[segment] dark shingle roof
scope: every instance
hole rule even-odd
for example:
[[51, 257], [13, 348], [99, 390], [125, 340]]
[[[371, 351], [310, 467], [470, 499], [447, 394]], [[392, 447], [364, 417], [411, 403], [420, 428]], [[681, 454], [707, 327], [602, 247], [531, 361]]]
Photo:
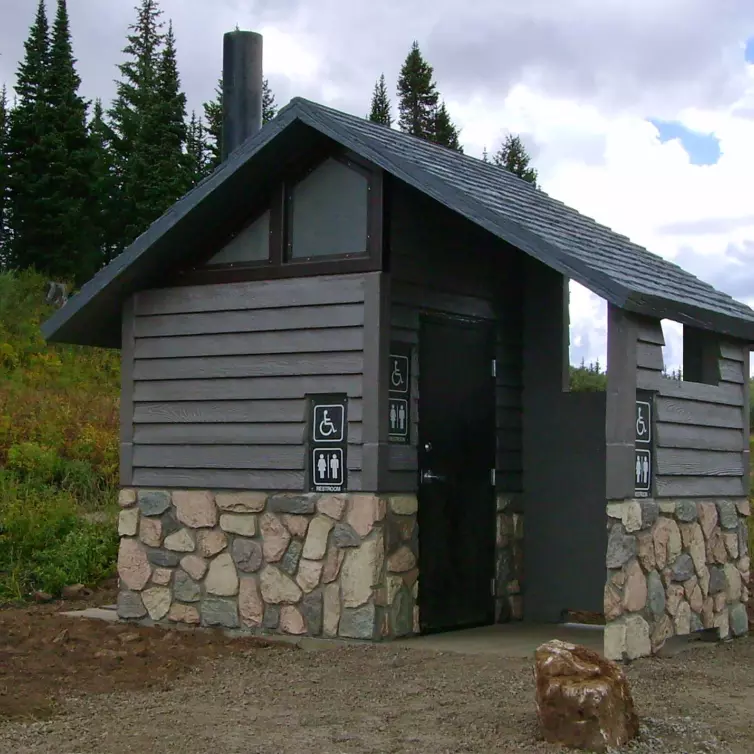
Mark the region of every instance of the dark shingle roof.
[[88, 284], [42, 327], [48, 339], [97, 343], [87, 332], [85, 320], [94, 321], [110, 310], [109, 315], [119, 314], [123, 295], [139, 287], [139, 275], [127, 274], [132, 266], [151, 268], [166, 261], [158, 258], [160, 248], [166, 249], [178, 224], [185, 234], [195, 208], [215, 193], [221, 193], [224, 184], [297, 120], [329, 137], [514, 246], [536, 258], [621, 308], [661, 318], [667, 318], [754, 341], [754, 311], [675, 265], [570, 208], [508, 172], [490, 164], [297, 97], [276, 118], [246, 142], [206, 180], [189, 193]]

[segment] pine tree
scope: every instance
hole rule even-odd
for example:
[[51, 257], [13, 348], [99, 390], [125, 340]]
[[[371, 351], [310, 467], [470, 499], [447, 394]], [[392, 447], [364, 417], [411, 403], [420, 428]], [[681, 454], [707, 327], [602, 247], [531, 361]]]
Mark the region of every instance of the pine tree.
[[45, 272], [81, 283], [89, 279], [97, 269], [98, 263], [94, 224], [96, 217], [91, 211], [91, 192], [95, 157], [87, 128], [87, 104], [78, 93], [81, 81], [76, 71], [66, 0], [57, 0], [57, 11], [52, 34], [48, 83], [48, 97], [52, 127], [50, 138], [50, 154], [47, 174], [49, 198], [48, 213], [58, 227], [58, 238], [54, 248], [48, 250], [49, 260]]
[[154, 147], [160, 136], [155, 132], [161, 45], [163, 41], [161, 15], [157, 0], [143, 0], [137, 9], [137, 21], [130, 26], [124, 53], [129, 58], [118, 66], [122, 78], [117, 83], [116, 97], [109, 112], [111, 133], [110, 138], [117, 195], [114, 205], [113, 230], [121, 245], [129, 245], [155, 218], [155, 210], [151, 202], [152, 197], [159, 193], [154, 186], [160, 182], [153, 165]]
[[47, 268], [47, 255], [54, 244], [57, 232], [52, 218], [48, 215], [48, 178], [49, 144], [52, 128], [48, 91], [50, 60], [49, 26], [44, 1], [40, 0], [35, 18], [24, 46], [25, 52], [17, 72], [16, 86], [17, 102], [10, 116], [7, 144], [8, 166], [8, 179], [7, 220], [9, 240], [5, 250], [9, 267], [20, 269], [34, 267]]
[[493, 163], [506, 169], [528, 182], [536, 186], [538, 174], [536, 170], [530, 166], [531, 158], [527, 152], [520, 136], [508, 134], [499, 150], [493, 157]]
[[441, 145], [462, 153], [463, 151], [459, 139], [459, 131], [453, 123], [447, 110], [445, 103], [442, 102], [436, 112], [434, 120], [434, 131], [431, 137], [431, 140]]
[[152, 155], [153, 178], [148, 185], [148, 197], [151, 207], [151, 215], [144, 217], [147, 225], [156, 219], [190, 188], [192, 181], [189, 164], [184, 149], [187, 139], [186, 110], [186, 96], [181, 90], [177, 62], [175, 38], [171, 21], [165, 36], [157, 70], [155, 102], [150, 111], [150, 130], [155, 135], [149, 146], [149, 151]]
[[[206, 140], [205, 144], [208, 155], [208, 167], [210, 171], [219, 166], [222, 160], [223, 101], [223, 80], [220, 76], [215, 89], [215, 100], [203, 103], [204, 118], [205, 122], [204, 131]], [[264, 77], [262, 91], [262, 125], [266, 124], [277, 115], [277, 107], [274, 94], [271, 89], [268, 80]]]
[[263, 125], [267, 123], [275, 117], [277, 113], [277, 107], [275, 101], [275, 97], [269, 85], [268, 81], [265, 77], [263, 80], [262, 97], [262, 123]]
[[371, 104], [371, 110], [368, 119], [372, 122], [384, 125], [391, 127], [393, 120], [391, 110], [391, 105], [386, 85], [384, 74], [381, 74], [374, 87]]
[[9, 171], [8, 154], [9, 119], [10, 117], [7, 90], [4, 85], [0, 93], [0, 269], [5, 269], [8, 264], [5, 248], [7, 239], [7, 225], [6, 221]]
[[205, 130], [201, 119], [197, 117], [196, 112], [192, 111], [187, 131], [186, 151], [187, 163], [192, 187], [200, 182], [208, 173], [209, 157], [206, 144]]
[[92, 171], [92, 200], [91, 207], [95, 218], [94, 229], [95, 245], [97, 249], [98, 267], [109, 263], [119, 252], [119, 242], [116, 225], [118, 196], [113, 161], [110, 146], [111, 131], [105, 121], [104, 110], [101, 99], [96, 99], [94, 106], [92, 118], [89, 124], [89, 138], [94, 160]]
[[398, 82], [399, 110], [398, 127], [404, 132], [427, 139], [432, 137], [435, 127], [435, 116], [439, 97], [433, 77], [433, 69], [424, 59], [419, 48], [418, 42], [414, 41], [401, 69]]
[[215, 90], [215, 99], [203, 104], [205, 127], [206, 145], [210, 169], [213, 169], [220, 165], [222, 158], [223, 100], [223, 82], [221, 77], [218, 81]]

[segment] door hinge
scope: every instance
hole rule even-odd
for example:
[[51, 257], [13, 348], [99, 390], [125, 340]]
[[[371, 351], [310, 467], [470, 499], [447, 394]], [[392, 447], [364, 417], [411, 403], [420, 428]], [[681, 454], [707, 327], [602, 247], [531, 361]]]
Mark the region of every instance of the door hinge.
[[496, 578], [492, 576], [490, 586], [491, 592], [491, 594], [494, 598], [496, 595]]
[[491, 484], [494, 488], [496, 485], [496, 470], [497, 469], [493, 468], [490, 471], [490, 478]]
[[497, 377], [497, 360], [493, 358], [491, 366], [491, 373], [493, 377]]

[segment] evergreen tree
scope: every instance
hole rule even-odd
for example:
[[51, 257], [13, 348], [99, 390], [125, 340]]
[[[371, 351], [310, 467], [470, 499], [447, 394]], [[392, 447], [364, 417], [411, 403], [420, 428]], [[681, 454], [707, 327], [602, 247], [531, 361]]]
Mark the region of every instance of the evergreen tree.
[[10, 117], [7, 93], [7, 89], [4, 85], [0, 93], [0, 269], [4, 269], [8, 264], [8, 260], [6, 256], [7, 226], [6, 221], [9, 171], [8, 154], [9, 117]]
[[401, 69], [398, 82], [399, 110], [398, 126], [404, 132], [427, 139], [432, 138], [435, 128], [435, 120], [439, 97], [433, 77], [433, 69], [424, 59], [420, 51], [418, 42], [414, 41]]
[[117, 83], [116, 97], [109, 112], [111, 133], [110, 138], [117, 195], [114, 205], [113, 232], [122, 245], [129, 245], [156, 217], [152, 199], [161, 193], [156, 187], [161, 181], [152, 163], [156, 146], [161, 140], [155, 129], [160, 119], [156, 114], [161, 63], [160, 49], [163, 41], [161, 15], [157, 0], [143, 0], [137, 9], [137, 21], [130, 26], [124, 53], [129, 58], [118, 66], [122, 78]]
[[277, 107], [275, 101], [275, 97], [269, 85], [268, 79], [264, 78], [263, 80], [262, 99], [262, 123], [263, 125], [267, 123], [275, 117], [277, 113]]
[[[208, 171], [214, 170], [222, 161], [223, 97], [223, 84], [222, 77], [220, 77], [215, 88], [215, 100], [203, 103], [204, 119], [205, 145], [208, 155]], [[262, 124], [264, 125], [275, 117], [278, 109], [268, 80], [264, 77], [262, 92]]]
[[200, 182], [208, 172], [209, 157], [206, 144], [205, 131], [204, 126], [201, 119], [196, 114], [193, 110], [187, 131], [186, 152], [187, 162], [191, 184], [193, 186]]
[[393, 120], [391, 110], [391, 105], [387, 90], [384, 74], [381, 74], [374, 87], [371, 104], [371, 110], [368, 119], [372, 122], [384, 125], [391, 127]]
[[528, 182], [536, 186], [538, 174], [536, 170], [530, 166], [531, 159], [525, 148], [524, 144], [519, 136], [510, 134], [506, 136], [504, 141], [498, 152], [493, 157], [493, 162], [497, 165], [506, 169]]
[[87, 105], [78, 92], [81, 82], [76, 70], [66, 0], [57, 0], [57, 11], [52, 34], [48, 83], [48, 98], [52, 128], [49, 147], [49, 160], [47, 174], [49, 203], [47, 211], [56, 224], [58, 231], [55, 247], [47, 250], [48, 263], [43, 269], [50, 274], [80, 283], [87, 281], [97, 269], [98, 263], [94, 225], [96, 217], [91, 211], [91, 192], [95, 157], [87, 128]]
[[48, 213], [48, 177], [49, 145], [52, 128], [48, 91], [50, 60], [49, 26], [44, 1], [40, 0], [35, 18], [24, 46], [24, 55], [17, 72], [16, 88], [17, 101], [9, 120], [7, 143], [8, 175], [7, 222], [9, 238], [5, 251], [8, 265], [20, 269], [32, 267], [46, 268], [48, 251], [53, 248], [57, 235], [54, 220]]
[[216, 168], [222, 162], [222, 135], [223, 113], [223, 83], [221, 77], [218, 81], [215, 91], [215, 99], [211, 101], [204, 103], [203, 107], [206, 124], [205, 131], [209, 165], [210, 170]]
[[436, 112], [434, 120], [434, 132], [432, 135], [431, 140], [441, 145], [462, 153], [463, 151], [459, 139], [459, 131], [453, 123], [447, 110], [445, 103], [442, 102]]
[[184, 149], [187, 139], [186, 110], [186, 96], [181, 90], [177, 63], [175, 39], [171, 21], [164, 39], [157, 71], [155, 98], [154, 106], [150, 110], [150, 130], [155, 136], [148, 148], [152, 152], [153, 180], [149, 182], [147, 196], [151, 206], [151, 215], [146, 216], [147, 225], [158, 217], [192, 186], [191, 170]]
[[111, 131], [106, 123], [102, 101], [97, 99], [94, 106], [92, 118], [89, 124], [89, 138], [94, 159], [92, 171], [92, 200], [91, 207], [95, 217], [94, 230], [95, 245], [98, 251], [98, 267], [108, 263], [117, 255], [119, 248], [116, 220], [118, 195], [110, 144]]

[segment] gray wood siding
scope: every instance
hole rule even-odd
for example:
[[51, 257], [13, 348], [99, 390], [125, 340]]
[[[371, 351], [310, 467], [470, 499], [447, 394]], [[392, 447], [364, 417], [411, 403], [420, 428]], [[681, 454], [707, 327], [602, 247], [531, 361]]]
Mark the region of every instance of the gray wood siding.
[[655, 468], [657, 497], [674, 497], [743, 496], [748, 490], [748, 351], [742, 344], [731, 341], [720, 342], [718, 357], [721, 377], [718, 385], [673, 380], [662, 376], [664, 340], [660, 321], [639, 318], [637, 342], [637, 387], [655, 391]]
[[[410, 189], [398, 185], [393, 187], [390, 203], [388, 235], [389, 240], [391, 283], [390, 340], [418, 346], [421, 315], [450, 315], [496, 322], [497, 391], [496, 400], [498, 434], [497, 453], [497, 485], [499, 491], [517, 492], [522, 489], [521, 410], [522, 326], [519, 257], [514, 250]], [[419, 407], [419, 376], [418, 347], [413, 350], [411, 397], [411, 445], [390, 444], [388, 451], [388, 490], [415, 491], [417, 487], [417, 454]]]
[[305, 430], [307, 393], [346, 393], [348, 397], [348, 489], [361, 490], [362, 467], [365, 274], [163, 289], [143, 292], [135, 297], [133, 323], [133, 360], [129, 410], [132, 433], [132, 484], [136, 486], [278, 490], [303, 490], [305, 483]]
[[124, 306], [122, 314], [121, 376], [119, 456], [120, 484], [125, 487], [133, 484], [133, 445], [134, 441], [133, 402], [134, 349], [135, 345], [134, 330], [134, 299], [130, 297]]

